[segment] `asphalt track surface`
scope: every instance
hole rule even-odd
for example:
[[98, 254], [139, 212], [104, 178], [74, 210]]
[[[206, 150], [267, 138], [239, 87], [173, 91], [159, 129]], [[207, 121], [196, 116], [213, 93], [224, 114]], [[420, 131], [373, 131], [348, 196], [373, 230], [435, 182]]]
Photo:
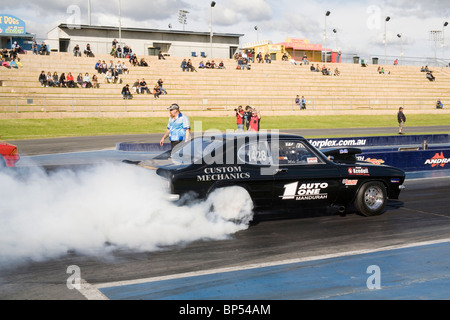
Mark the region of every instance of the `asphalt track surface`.
[[[399, 201], [389, 201], [386, 214], [378, 217], [364, 218], [354, 214], [340, 215], [332, 213], [287, 219], [261, 221], [244, 230], [232, 235], [230, 239], [215, 241], [197, 241], [181, 246], [172, 246], [158, 252], [135, 252], [124, 250], [115, 250], [113, 259], [100, 259], [71, 252], [64, 256], [41, 262], [31, 262], [0, 271], [0, 299], [65, 300], [104, 299], [232, 299], [294, 300], [299, 299], [448, 299], [450, 292], [449, 257], [450, 247], [450, 177], [407, 180]], [[21, 152], [29, 155], [87, 151], [113, 148], [118, 142], [158, 142], [161, 135], [124, 136], [52, 139], [15, 142]], [[73, 265], [79, 266], [83, 281], [82, 290], [70, 290], [67, 286], [68, 275], [67, 268]], [[380, 266], [382, 274], [382, 289], [367, 290], [370, 265]], [[324, 134], [361, 135], [383, 133], [388, 129], [332, 131], [328, 129]], [[302, 131], [302, 136], [317, 135], [317, 131]], [[435, 132], [450, 131], [448, 127], [438, 127]], [[431, 132], [428, 128], [413, 128], [419, 132]]]

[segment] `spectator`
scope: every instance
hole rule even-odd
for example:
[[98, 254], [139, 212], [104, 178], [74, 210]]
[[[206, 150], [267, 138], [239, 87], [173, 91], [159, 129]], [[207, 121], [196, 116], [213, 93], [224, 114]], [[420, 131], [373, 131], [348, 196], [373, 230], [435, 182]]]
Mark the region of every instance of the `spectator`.
[[188, 68], [188, 67], [186, 59], [184, 59], [181, 64], [181, 66], [180, 66], [183, 72], [184, 72], [189, 69]]
[[221, 69], [225, 69], [224, 63], [222, 60], [219, 64], [218, 68]]
[[45, 73], [45, 71], [42, 71], [39, 77], [39, 82], [41, 83], [41, 87], [46, 87], [47, 85], [47, 77]]
[[127, 84], [123, 87], [122, 92], [123, 99], [132, 99], [132, 97], [131, 93], [129, 89], [129, 85]]
[[366, 64], [364, 59], [361, 59], [361, 67], [366, 67], [369, 65]]
[[38, 46], [36, 41], [34, 39], [32, 46], [32, 50], [33, 54], [36, 54], [37, 56], [38, 52]]
[[207, 69], [211, 69], [211, 64], [209, 60], [208, 59], [205, 65], [206, 70]]
[[59, 77], [57, 73], [58, 72], [54, 72], [53, 76], [52, 77], [53, 81], [53, 85], [56, 86], [60, 87]]
[[123, 53], [122, 49], [120, 45], [118, 45], [117, 48], [116, 52], [116, 56], [119, 58], [123, 58]]
[[125, 62], [122, 62], [122, 70], [123, 74], [129, 74], [129, 72], [128, 68], [125, 64]]
[[134, 66], [140, 65], [139, 64], [139, 63], [136, 56], [134, 56], [130, 58], [130, 63]]
[[113, 79], [114, 83], [122, 83], [122, 80], [118, 71], [116, 71], [118, 70], [114, 68], [112, 72], [112, 75], [114, 79], [114, 81]]
[[65, 73], [63, 73], [60, 75], [59, 82], [60, 86], [64, 87], [65, 89], [66, 85], [66, 78]]
[[245, 109], [245, 111], [243, 115], [245, 126], [247, 131], [250, 127], [250, 120], [252, 116], [252, 109], [248, 104]]
[[193, 65], [191, 61], [191, 59], [189, 59], [187, 63], [188, 70], [192, 71], [190, 72], [195, 72], [193, 71], [197, 72], [197, 71]]
[[248, 59], [244, 57], [243, 59], [242, 57], [242, 61], [241, 70], [245, 69], [250, 70], [250, 67], [248, 63]]
[[114, 81], [114, 76], [113, 76], [111, 71], [109, 69], [105, 75], [104, 80], [105, 78], [105, 83], [113, 83]]
[[260, 129], [260, 124], [261, 116], [259, 112], [255, 109], [253, 109], [252, 112], [252, 116], [250, 120], [250, 126], [249, 131], [259, 131]]
[[145, 91], [148, 93], [146, 94], [150, 94], [150, 91], [144, 78], [143, 77], [140, 83], [140, 93], [143, 93]]
[[97, 70], [98, 73], [101, 73], [101, 68], [102, 64], [101, 60], [98, 60], [98, 61], [95, 65], [94, 69]]
[[262, 63], [263, 62], [263, 58], [261, 53], [258, 53], [256, 57], [256, 59], [258, 63]]
[[163, 88], [164, 81], [160, 78], [157, 82], [157, 84], [159, 87], [162, 93], [162, 94], [167, 95], [167, 91]]
[[158, 99], [161, 94], [161, 91], [158, 85], [155, 85], [153, 93], [154, 93], [154, 98], [156, 99], [157, 97]]
[[158, 57], [159, 60], [165, 60], [165, 58], [162, 52], [163, 51], [160, 51]]
[[113, 45], [110, 52], [110, 55], [116, 58], [117, 56], [117, 52], [116, 47], [117, 46]]
[[269, 63], [270, 64], [271, 63], [271, 59], [269, 54], [267, 52], [265, 55], [265, 60], [264, 58], [265, 62], [265, 63]]
[[77, 57], [75, 56], [81, 57], [81, 54], [80, 49], [78, 44], [77, 43], [73, 50], [74, 56]]
[[81, 87], [83, 87], [83, 77], [81, 73], [79, 73], [78, 77], [77, 75], [77, 80], [76, 80], [78, 85]]
[[406, 117], [403, 112], [403, 107], [400, 107], [397, 115], [397, 119], [399, 124], [399, 130], [398, 134], [403, 134], [403, 128], [406, 121]]
[[40, 55], [49, 55], [49, 53], [47, 45], [46, 46], [45, 42], [42, 42], [41, 46], [40, 51], [39, 50]]
[[104, 61], [106, 60], [103, 60], [100, 67], [99, 68], [99, 73], [103, 73], [106, 74], [108, 70], [108, 66], [106, 62]]
[[244, 131], [244, 111], [242, 105], [240, 105], [236, 110], [235, 108], [236, 116], [237, 131]]
[[47, 76], [47, 87], [53, 87], [54, 85], [53, 78], [50, 71], [49, 73], [48, 71]]
[[90, 44], [87, 44], [84, 53], [87, 57], [94, 57], [94, 55], [91, 49], [91, 48]]
[[132, 87], [135, 94], [139, 94], [141, 90], [140, 89], [140, 82], [138, 78], [135, 83], [133, 85], [133, 87]]
[[98, 80], [97, 76], [95, 75], [93, 75], [92, 80], [92, 86], [93, 88], [97, 88], [99, 87]]
[[432, 71], [428, 71], [426, 75], [427, 79], [432, 82], [435, 81], [435, 77], [432, 75]]
[[442, 109], [444, 108], [443, 104], [439, 98], [436, 103], [436, 109]]
[[120, 60], [116, 65], [116, 67], [115, 67], [119, 74], [122, 74], [123, 72], [122, 67], [122, 63], [121, 65]]
[[340, 72], [338, 68], [336, 66], [336, 69], [334, 71], [334, 75], [336, 76], [340, 76], [341, 73]]
[[139, 61], [139, 66], [144, 67], [148, 67], [148, 63], [146, 62], [144, 58], [141, 58], [140, 63]]
[[170, 114], [170, 118], [167, 127], [167, 129], [160, 142], [160, 145], [163, 146], [165, 140], [168, 136], [171, 143], [171, 147], [172, 149], [178, 144], [184, 141], [190, 140], [190, 122], [188, 117], [183, 115], [180, 111], [180, 107], [176, 104], [172, 104], [169, 108]]
[[91, 79], [89, 75], [89, 73], [85, 73], [84, 77], [83, 78], [83, 87], [87, 88], [91, 88], [92, 86]]
[[211, 63], [211, 69], [213, 69], [217, 68], [217, 66], [214, 60], [212, 60]]
[[300, 108], [303, 110], [307, 109], [306, 108], [306, 100], [304, 96], [303, 95], [300, 101]]
[[203, 61], [202, 60], [199, 64], [199, 69], [205, 69], [206, 67]]
[[74, 78], [70, 71], [67, 76], [67, 86], [70, 88], [74, 88], [76, 85], [74, 81]]
[[300, 110], [301, 108], [301, 102], [300, 97], [298, 94], [295, 99], [295, 103], [299, 108]]
[[311, 72], [315, 72], [316, 71], [314, 65], [312, 64], [310, 68], [310, 70]]
[[289, 58], [286, 52], [285, 52], [282, 57], [282, 61], [289, 61]]

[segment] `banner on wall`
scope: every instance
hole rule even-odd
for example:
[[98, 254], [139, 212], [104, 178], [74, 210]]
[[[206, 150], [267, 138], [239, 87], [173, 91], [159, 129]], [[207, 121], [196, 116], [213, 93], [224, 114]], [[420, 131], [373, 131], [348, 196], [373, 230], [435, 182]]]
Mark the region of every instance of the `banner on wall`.
[[25, 22], [22, 20], [14, 16], [6, 14], [0, 14], [0, 35], [5, 36], [23, 35], [26, 34], [26, 29]]

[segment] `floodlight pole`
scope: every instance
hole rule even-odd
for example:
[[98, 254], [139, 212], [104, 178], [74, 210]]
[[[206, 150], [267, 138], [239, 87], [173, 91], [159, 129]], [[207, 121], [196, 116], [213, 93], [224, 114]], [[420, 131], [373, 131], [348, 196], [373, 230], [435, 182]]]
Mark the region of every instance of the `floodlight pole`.
[[213, 16], [213, 8], [216, 4], [215, 0], [214, 2], [213, 0], [210, 5], [210, 57], [212, 58], [213, 49], [212, 45], [213, 37], [212, 20]]
[[448, 22], [446, 21], [443, 26], [443, 30], [442, 34], [443, 36], [442, 40], [443, 56], [443, 60], [445, 60], [445, 27], [449, 26], [448, 25]]
[[385, 22], [385, 30], [384, 34], [385, 50], [385, 66], [387, 63], [387, 22], [391, 21], [390, 20], [390, 16], [386, 17]]
[[122, 37], [121, 20], [121, 0], [119, 0], [119, 44], [122, 49]]

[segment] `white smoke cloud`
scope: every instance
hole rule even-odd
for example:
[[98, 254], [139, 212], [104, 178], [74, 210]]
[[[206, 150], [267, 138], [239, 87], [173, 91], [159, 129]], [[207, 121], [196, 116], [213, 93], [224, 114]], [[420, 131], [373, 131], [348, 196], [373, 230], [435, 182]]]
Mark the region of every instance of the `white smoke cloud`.
[[[28, 261], [40, 261], [64, 255], [70, 250], [83, 254], [97, 256], [106, 255], [115, 249], [124, 249], [136, 251], [153, 251], [165, 246], [180, 244], [202, 239], [225, 239], [232, 234], [247, 228], [252, 216], [252, 205], [247, 196], [237, 197], [235, 190], [223, 190], [213, 194], [208, 200], [189, 206], [178, 207], [166, 199], [165, 183], [152, 171], [124, 164], [107, 163], [78, 172], [66, 170], [48, 174], [42, 170], [21, 171], [14, 173], [0, 172], [0, 267]], [[234, 208], [229, 206], [229, 194], [233, 197]]]

